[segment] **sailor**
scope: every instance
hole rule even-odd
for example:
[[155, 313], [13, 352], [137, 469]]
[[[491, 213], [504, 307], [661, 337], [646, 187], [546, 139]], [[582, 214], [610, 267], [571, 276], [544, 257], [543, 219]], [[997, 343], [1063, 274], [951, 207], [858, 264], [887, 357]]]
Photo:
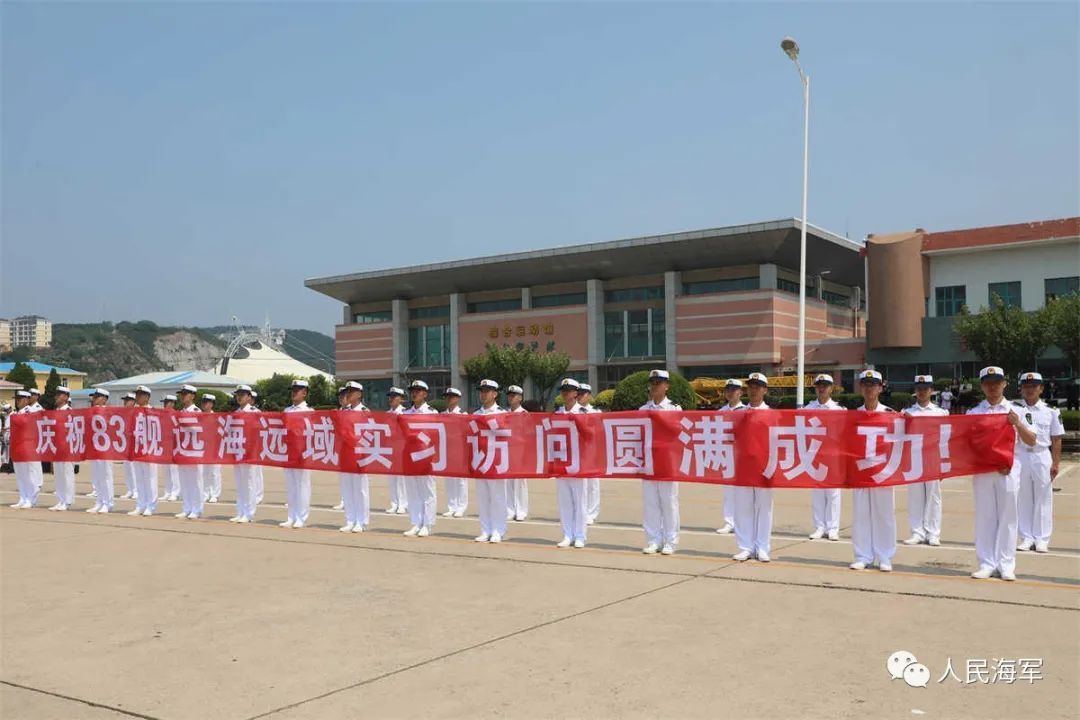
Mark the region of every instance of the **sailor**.
[[[561, 525], [565, 537], [555, 545], [560, 548], [574, 547], [581, 548], [585, 546], [587, 525], [586, 502], [586, 482], [585, 478], [569, 477], [556, 478], [556, 486]], [[562, 404], [555, 412], [560, 414], [584, 413], [582, 406], [577, 402], [580, 384], [572, 378], [564, 378], [559, 386]]]
[[1006, 581], [1015, 581], [1015, 565], [1018, 531], [1018, 500], [1020, 469], [1020, 455], [1037, 444], [1038, 436], [1031, 426], [1020, 417], [1020, 409], [1005, 399], [1006, 375], [1000, 366], [987, 366], [980, 370], [980, 383], [985, 399], [966, 414], [1007, 414], [1009, 424], [1013, 427], [1020, 445], [1014, 455], [1013, 464], [996, 471], [975, 474], [972, 479], [975, 510], [975, 550], [979, 567], [971, 576], [977, 580], [997, 576]]
[[[251, 465], [253, 473], [252, 477], [254, 492], [254, 502], [256, 507], [263, 501], [264, 491], [263, 465]], [[252, 412], [260, 412], [258, 405], [258, 393], [253, 388], [250, 393], [252, 401], [250, 407]]]
[[[337, 511], [344, 511], [346, 504], [345, 492], [346, 490], [344, 473], [339, 473], [339, 481], [340, 485], [339, 502], [330, 509]], [[346, 388], [342, 385], [337, 392], [337, 398], [339, 405], [339, 410], [345, 410], [348, 403]], [[351, 528], [347, 531], [351, 532]]]
[[[305, 527], [309, 515], [311, 492], [311, 470], [285, 468], [284, 472], [286, 491], [287, 511], [288, 515], [286, 520], [280, 524], [281, 527], [299, 529]], [[298, 379], [293, 381], [290, 387], [290, 397], [291, 403], [283, 412], [312, 412], [306, 401], [309, 390], [308, 381]]]
[[[871, 488], [856, 488], [852, 490], [853, 515], [852, 530], [852, 543], [855, 560], [849, 567], [855, 570], [863, 570], [868, 566], [876, 563], [882, 572], [892, 572], [891, 562], [896, 550], [895, 500], [893, 486]], [[858, 375], [858, 384], [865, 403], [858, 410], [871, 413], [890, 413], [895, 411], [879, 402], [883, 387], [882, 373], [868, 368]]]
[[[524, 521], [528, 514], [528, 488], [526, 479], [508, 479], [507, 484], [507, 520]], [[528, 413], [522, 405], [523, 391], [519, 385], [511, 385], [507, 387], [506, 395], [508, 407], [507, 411], [513, 413]]]
[[[437, 494], [435, 478], [429, 475], [417, 475], [405, 477], [407, 494], [408, 508], [412, 525], [403, 535], [410, 537], [425, 537], [429, 535], [435, 523], [437, 502]], [[404, 410], [402, 414], [438, 414], [427, 402], [429, 387], [423, 380], [413, 380], [409, 386], [411, 406]]]
[[[256, 488], [254, 482], [254, 471], [257, 466], [244, 463], [238, 463], [233, 466], [233, 471], [236, 488], [236, 515], [230, 518], [230, 522], [245, 524], [254, 521], [256, 513]], [[233, 397], [237, 406], [236, 413], [249, 413], [256, 412], [252, 399], [252, 391], [249, 385], [241, 384], [233, 390]]]
[[[600, 507], [600, 478], [587, 478], [586, 483], [586, 520], [588, 525], [594, 524], [599, 515]], [[578, 403], [582, 408], [582, 412], [599, 412], [592, 404], [592, 386], [586, 383], [579, 383], [579, 390]]]
[[[942, 511], [941, 479], [936, 479], [926, 482], [910, 483], [907, 488], [907, 510], [911, 536], [902, 542], [906, 545], [916, 545], [924, 543], [934, 546], [940, 546]], [[932, 375], [916, 375], [914, 382], [916, 402], [902, 412], [909, 416], [948, 416], [948, 412], [931, 401], [934, 380]]]
[[950, 387], [946, 387], [940, 394], [940, 406], [945, 412], [945, 414], [951, 414], [951, 411], [954, 399], [954, 395], [952, 392]]
[[[165, 472], [164, 481], [164, 487], [159, 500], [173, 502], [178, 501], [180, 494], [179, 469], [177, 465], [172, 463], [166, 463], [163, 468]], [[173, 414], [176, 410], [177, 396], [172, 394], [166, 394], [162, 399], [162, 409]]]
[[[828, 489], [812, 489], [811, 493], [813, 532], [809, 535], [809, 539], [816, 540], [826, 537], [833, 541], [839, 540], [839, 529], [841, 510], [841, 491], [838, 487]], [[844, 407], [830, 397], [835, 386], [831, 375], [823, 373], [816, 376], [814, 382], [816, 397], [803, 407], [807, 410], [845, 411]]]
[[[663, 555], [673, 555], [678, 544], [680, 523], [679, 514], [679, 483], [675, 481], [661, 481], [644, 479], [642, 483], [643, 495], [643, 526], [646, 537], [646, 544], [642, 551], [646, 554], [656, 554], [658, 550]], [[670, 376], [666, 370], [654, 369], [649, 372], [649, 400], [638, 409], [642, 411], [680, 411], [682, 407], [666, 398], [670, 383]]]
[[1052, 526], [1052, 481], [1058, 476], [1064, 430], [1059, 410], [1046, 405], [1040, 398], [1044, 388], [1042, 374], [1035, 372], [1025, 372], [1020, 375], [1022, 400], [1014, 402], [1024, 423], [1036, 433], [1035, 445], [1018, 444], [1016, 454], [1019, 459], [1018, 531], [1019, 537], [1018, 550], [1025, 551], [1033, 549], [1040, 553], [1048, 552]]
[[[206, 464], [202, 466], [204, 502], [217, 503], [222, 491], [222, 472], [220, 464]], [[214, 408], [216, 401], [215, 395], [208, 393], [204, 393], [199, 400], [200, 410], [204, 413], [214, 413]]]
[[[134, 516], [136, 515], [151, 516], [155, 513], [158, 497], [158, 477], [156, 464], [144, 461], [135, 461], [132, 466], [135, 472], [136, 492], [136, 507], [126, 514]], [[136, 407], [147, 409], [150, 407], [151, 391], [146, 385], [140, 385], [135, 390]]]
[[[504, 511], [507, 506], [507, 481], [503, 478], [476, 478], [476, 492], [481, 532], [474, 541], [500, 543], [507, 531], [507, 519]], [[504, 414], [506, 410], [497, 405], [499, 386], [494, 380], [482, 379], [478, 386], [480, 406], [473, 414], [478, 415]]]
[[[367, 474], [341, 472], [340, 477], [342, 495], [344, 502], [345, 525], [338, 529], [342, 532], [362, 533], [370, 521], [369, 479]], [[341, 412], [366, 413], [370, 410], [362, 403], [363, 385], [355, 381], [347, 381], [338, 391], [339, 400], [343, 400], [340, 408]]]
[[[19, 501], [11, 506], [13, 508], [22, 509], [34, 507], [43, 481], [42, 464], [38, 461], [30, 462], [14, 462], [13, 465], [19, 493]], [[41, 411], [39, 405], [34, 404], [33, 395], [29, 390], [18, 390], [15, 395], [15, 414], [32, 414]]]
[[[65, 511], [74, 503], [75, 495], [75, 464], [71, 462], [54, 462], [53, 467], [55, 490], [57, 498], [57, 503], [48, 509], [55, 511]], [[69, 411], [73, 408], [70, 403], [70, 389], [61, 385], [56, 388], [55, 395], [56, 411]]]
[[[129, 460], [123, 460], [124, 477], [126, 490], [125, 495], [119, 496], [123, 499], [128, 499], [137, 498], [137, 492], [136, 473], [133, 462]], [[127, 408], [135, 407], [135, 394], [129, 392], [121, 396], [122, 407]]]
[[[408, 512], [408, 496], [405, 476], [395, 475], [387, 475], [390, 504], [386, 511], [387, 514], [404, 514]], [[407, 393], [401, 388], [392, 385], [387, 392], [388, 404], [388, 412], [396, 414], [404, 413], [404, 399]]]
[[[113, 463], [109, 460], [90, 460], [89, 464], [90, 478], [94, 491], [95, 505], [85, 511], [89, 513], [109, 513], [113, 506]], [[90, 392], [91, 407], [103, 407], [107, 406], [110, 394], [108, 390], [95, 388]]]
[[[739, 551], [733, 555], [733, 559], [741, 562], [753, 557], [762, 562], [770, 562], [771, 536], [773, 509], [772, 488], [735, 486], [735, 536]], [[745, 411], [757, 411], [770, 409], [764, 400], [768, 390], [768, 379], [763, 373], [757, 372], [749, 374], [746, 384], [749, 402]]]
[[[725, 383], [724, 391], [726, 402], [718, 411], [725, 412], [745, 410], [747, 406], [742, 401], [744, 386], [742, 381], [738, 379], [728, 379]], [[715, 532], [721, 534], [732, 534], [735, 529], [735, 486], [724, 486], [722, 490], [723, 515], [724, 525]]]
[[[182, 509], [174, 517], [196, 520], [200, 518], [204, 510], [203, 479], [200, 465], [194, 464], [183, 464], [178, 467], [181, 489]], [[197, 390], [194, 386], [185, 384], [177, 392], [179, 407], [178, 413], [201, 413], [200, 409], [196, 406], [195, 401]]]
[[[463, 517], [468, 504], [468, 478], [444, 477], [444, 487], [447, 498], [447, 510], [442, 517]], [[444, 412], [448, 414], [463, 414], [460, 404], [462, 393], [457, 388], [449, 387], [444, 392], [444, 398], [446, 402], [446, 408]]]

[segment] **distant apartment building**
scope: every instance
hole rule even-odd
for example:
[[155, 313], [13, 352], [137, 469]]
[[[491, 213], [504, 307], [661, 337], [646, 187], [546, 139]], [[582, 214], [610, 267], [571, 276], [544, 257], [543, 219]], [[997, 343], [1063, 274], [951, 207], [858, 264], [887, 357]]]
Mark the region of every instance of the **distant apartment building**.
[[11, 350], [11, 324], [10, 320], [4, 318], [0, 318], [0, 352]]
[[[10, 347], [19, 347], [44, 348], [51, 346], [52, 336], [52, 323], [46, 318], [35, 315], [19, 316], [7, 322], [9, 326]], [[0, 322], [0, 332], [3, 332], [3, 324]]]

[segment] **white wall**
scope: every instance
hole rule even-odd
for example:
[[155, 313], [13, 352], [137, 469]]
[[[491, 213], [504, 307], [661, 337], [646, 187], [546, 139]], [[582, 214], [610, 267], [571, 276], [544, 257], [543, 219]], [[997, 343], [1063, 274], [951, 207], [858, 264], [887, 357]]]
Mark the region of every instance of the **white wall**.
[[1022, 309], [1032, 311], [1042, 307], [1045, 297], [1044, 279], [1080, 275], [1080, 238], [1069, 241], [1027, 245], [1014, 248], [952, 253], [930, 256], [930, 316], [937, 316], [935, 304], [935, 287], [965, 285], [967, 306], [973, 311], [989, 306], [989, 283], [1020, 281]]

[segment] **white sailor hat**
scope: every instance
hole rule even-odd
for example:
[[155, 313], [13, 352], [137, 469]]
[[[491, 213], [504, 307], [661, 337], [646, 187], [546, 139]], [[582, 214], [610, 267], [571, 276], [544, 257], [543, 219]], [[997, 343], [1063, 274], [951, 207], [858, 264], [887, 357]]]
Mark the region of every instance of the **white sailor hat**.
[[750, 373], [747, 380], [747, 384], [759, 384], [768, 387], [768, 378], [764, 374], [759, 372]]
[[648, 380], [649, 382], [670, 381], [670, 376], [667, 370], [654, 369], [649, 372]]
[[592, 388], [590, 384], [584, 383], [579, 383], [579, 388], [580, 392], [592, 393]]
[[493, 380], [489, 379], [482, 379], [478, 385], [478, 390], [490, 390], [499, 391], [499, 384]]
[[161, 401], [162, 403], [171, 401], [172, 403], [177, 401], [176, 395], [171, 394], [167, 394], [162, 397]]
[[[456, 388], [452, 387], [447, 387], [444, 391], [443, 396], [451, 396], [462, 397], [461, 391]], [[483, 386], [483, 380], [481, 383], [481, 389]]]
[[914, 383], [916, 386], [921, 385], [933, 385], [934, 380], [932, 375], [916, 375], [914, 379]]
[[403, 389], [395, 386], [391, 386], [387, 392], [387, 397], [395, 395], [404, 397], [406, 393]]
[[31, 396], [39, 396], [41, 395], [41, 391], [37, 389], [37, 386], [33, 386], [27, 389]]
[[514, 394], [523, 395], [523, 390], [520, 386], [516, 385], [509, 385], [506, 391], [507, 394]]
[[196, 387], [189, 384], [185, 384], [178, 390], [178, 394], [186, 394], [184, 393], [196, 394], [198, 391]]
[[26, 390], [19, 390], [15, 392], [16, 397], [31, 398], [31, 393]]
[[239, 393], [244, 392], [251, 394], [253, 392], [251, 387], [246, 384], [240, 384], [233, 390], [233, 396]]
[[308, 381], [301, 379], [296, 379], [291, 382], [290, 389], [295, 389], [299, 388], [306, 389], [309, 387]]
[[206, 402], [204, 401], [216, 402], [217, 399], [216, 396], [210, 393], [205, 393], [201, 395], [200, 401]]
[[152, 390], [144, 385], [140, 385], [136, 387], [134, 392], [139, 395], [140, 393], [150, 395]]
[[1043, 378], [1041, 374], [1037, 372], [1025, 372], [1020, 375], [1019, 381], [1021, 385], [1028, 384], [1039, 384], [1043, 383]]
[[834, 384], [834, 378], [829, 374], [825, 373], [821, 373], [816, 376], [814, 380], [814, 385], [823, 384]]
[[569, 390], [580, 391], [580, 383], [572, 378], [564, 378], [559, 385], [559, 391]]
[[134, 393], [132, 393], [128, 392], [121, 396], [121, 400], [125, 401], [130, 400], [134, 401], [135, 397]]
[[55, 393], [61, 393], [70, 395], [71, 392], [69, 388], [66, 386], [61, 385], [56, 388]]
[[730, 388], [743, 388], [743, 383], [740, 379], [736, 379], [732, 378], [725, 381], [725, 389]]
[[94, 388], [90, 393], [90, 397], [99, 396], [108, 398], [110, 396], [110, 392], [108, 390], [100, 388]]
[[338, 389], [337, 394], [341, 394], [353, 391], [362, 391], [363, 387], [361, 383], [354, 381], [348, 381]]
[[881, 373], [875, 370], [867, 369], [859, 373], [858, 378], [859, 383], [883, 384], [883, 377]]
[[412, 381], [409, 386], [409, 391], [416, 390], [421, 390], [428, 391], [429, 387], [427, 383], [421, 380], [417, 379]]
[[979, 374], [980, 380], [991, 379], [1006, 379], [1006, 375], [1003, 369], [998, 366], [988, 366], [981, 369]]

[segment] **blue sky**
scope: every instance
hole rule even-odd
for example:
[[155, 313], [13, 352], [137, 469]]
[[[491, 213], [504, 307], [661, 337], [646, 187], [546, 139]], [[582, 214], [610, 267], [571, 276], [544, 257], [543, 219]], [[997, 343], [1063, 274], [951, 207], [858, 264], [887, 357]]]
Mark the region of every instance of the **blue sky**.
[[796, 4], [437, 3], [325, 4], [297, 3], [4, 4], [2, 11], [2, 239], [0, 317], [35, 312], [63, 322], [149, 318], [164, 324], [262, 323], [329, 331], [340, 318], [339, 304], [302, 287], [306, 277], [799, 215], [801, 178], [801, 99], [797, 74], [777, 45], [786, 33], [797, 37], [812, 82], [810, 222], [851, 237], [910, 228], [947, 229], [1061, 217], [1080, 213], [1078, 12], [1076, 3]]

